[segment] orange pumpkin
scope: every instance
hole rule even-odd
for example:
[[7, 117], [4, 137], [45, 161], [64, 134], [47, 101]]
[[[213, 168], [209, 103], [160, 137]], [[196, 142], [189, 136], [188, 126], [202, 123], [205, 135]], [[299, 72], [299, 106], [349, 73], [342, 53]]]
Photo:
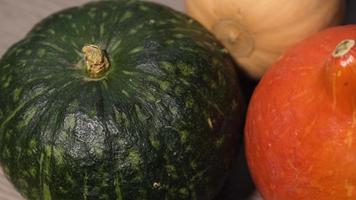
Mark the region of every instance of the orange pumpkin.
[[331, 200], [356, 199], [356, 59], [356, 25], [333, 28], [323, 31], [300, 43], [295, 47], [289, 50], [274, 64], [261, 80], [254, 93], [249, 106], [246, 124], [246, 147], [248, 163], [254, 180], [257, 186], [265, 200]]

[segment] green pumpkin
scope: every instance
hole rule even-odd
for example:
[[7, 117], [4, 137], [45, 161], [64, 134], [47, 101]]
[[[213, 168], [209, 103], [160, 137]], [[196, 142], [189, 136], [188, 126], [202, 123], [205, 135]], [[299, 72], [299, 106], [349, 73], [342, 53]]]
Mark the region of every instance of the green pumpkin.
[[132, 1], [100, 1], [62, 11], [43, 20], [22, 40], [9, 49], [0, 61], [0, 160], [6, 174], [19, 191], [28, 199], [35, 200], [180, 200], [187, 199], [208, 200], [214, 198], [221, 187], [234, 159], [236, 146], [240, 134], [244, 110], [234, 67], [231, 59], [212, 35], [191, 18], [166, 7], [152, 3]]

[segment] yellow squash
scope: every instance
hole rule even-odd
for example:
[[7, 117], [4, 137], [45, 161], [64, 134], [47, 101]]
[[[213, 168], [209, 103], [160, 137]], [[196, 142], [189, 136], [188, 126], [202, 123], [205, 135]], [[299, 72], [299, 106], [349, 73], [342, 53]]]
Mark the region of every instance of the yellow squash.
[[266, 70], [281, 54], [285, 50], [310, 35], [329, 26], [337, 25], [342, 20], [345, 2], [344, 0], [186, 0], [186, 7], [188, 13], [199, 21], [215, 34], [230, 52], [236, 61], [253, 77], [258, 78], [263, 75]]

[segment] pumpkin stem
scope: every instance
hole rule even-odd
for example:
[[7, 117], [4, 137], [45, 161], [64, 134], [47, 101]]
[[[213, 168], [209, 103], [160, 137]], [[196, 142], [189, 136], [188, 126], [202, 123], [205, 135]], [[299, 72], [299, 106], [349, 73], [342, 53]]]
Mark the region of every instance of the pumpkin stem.
[[253, 52], [254, 48], [254, 40], [252, 36], [246, 28], [241, 24], [237, 21], [232, 19], [223, 19], [213, 26], [212, 29], [216, 36], [224, 45], [230, 52], [234, 54], [234, 56], [240, 58], [247, 57]]
[[326, 61], [326, 75], [328, 84], [328, 90], [332, 97], [333, 104], [334, 110], [336, 107], [345, 109], [345, 111], [353, 111], [356, 107], [356, 64], [355, 57], [356, 53], [355, 49], [356, 41], [351, 39], [347, 39], [340, 42], [336, 47], [332, 53], [330, 58]]
[[344, 40], [338, 44], [332, 54], [332, 56], [336, 58], [341, 57], [348, 53], [355, 45], [355, 40], [347, 39], [348, 40]]
[[86, 65], [86, 70], [90, 77], [93, 78], [99, 78], [103, 76], [108, 70], [110, 66], [110, 65], [106, 52], [96, 45], [93, 45], [89, 44], [91, 45], [86, 45], [81, 49], [84, 54]]

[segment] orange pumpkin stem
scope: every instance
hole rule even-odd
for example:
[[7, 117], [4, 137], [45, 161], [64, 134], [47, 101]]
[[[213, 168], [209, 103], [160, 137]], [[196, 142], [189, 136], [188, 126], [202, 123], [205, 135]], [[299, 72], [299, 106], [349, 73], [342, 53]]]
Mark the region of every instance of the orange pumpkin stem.
[[356, 46], [356, 40], [346, 39], [348, 40], [344, 40], [337, 45], [330, 58], [326, 63], [326, 68], [329, 91], [331, 91], [333, 106], [336, 110], [337, 107], [342, 109], [346, 111], [351, 111], [356, 110], [356, 63], [355, 59], [356, 53], [355, 44]]

